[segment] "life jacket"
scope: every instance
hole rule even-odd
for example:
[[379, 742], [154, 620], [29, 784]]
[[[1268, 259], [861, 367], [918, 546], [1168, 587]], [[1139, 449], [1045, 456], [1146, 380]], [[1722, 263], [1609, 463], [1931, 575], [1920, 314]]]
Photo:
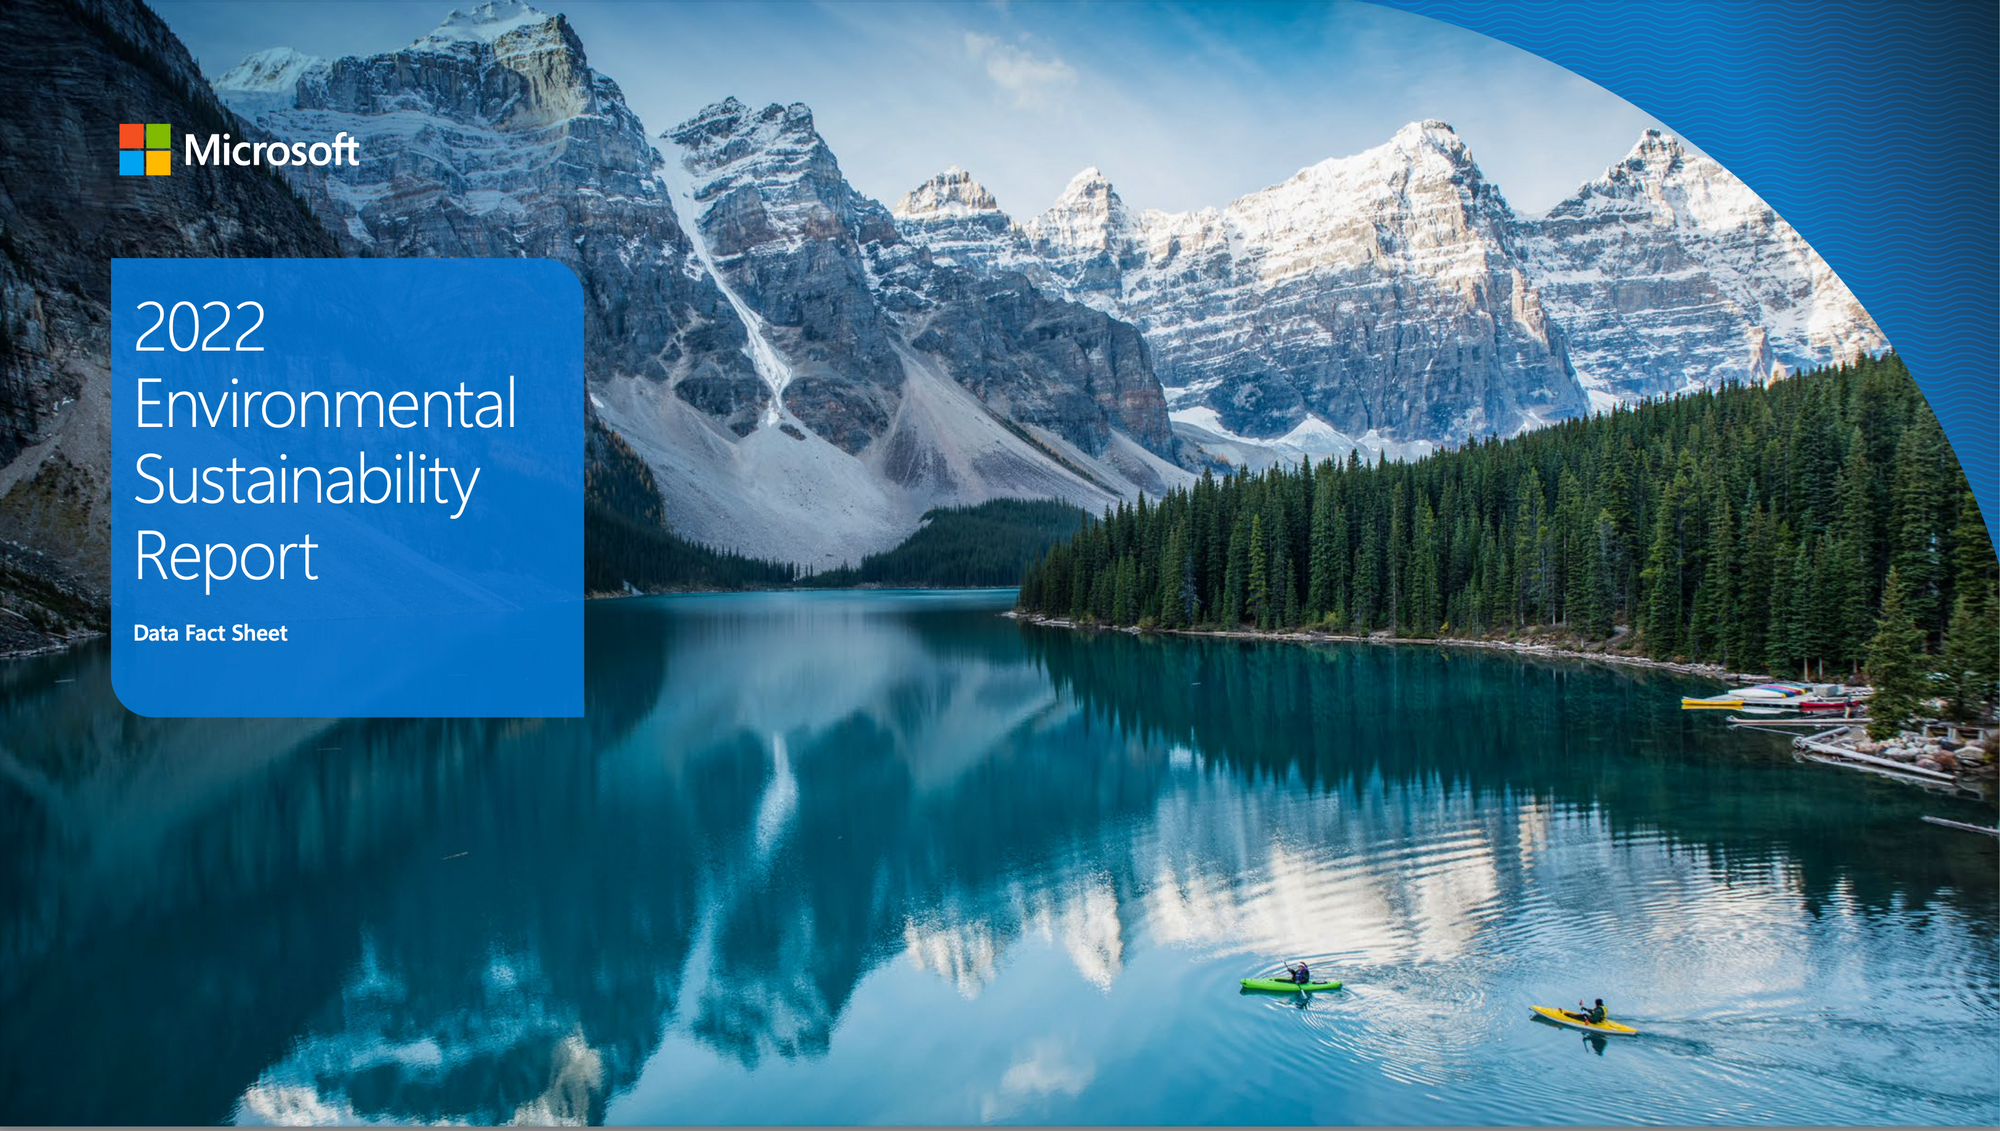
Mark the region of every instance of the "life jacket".
[[1590, 1023], [1601, 1025], [1608, 1019], [1608, 1011], [1603, 1005], [1597, 1005], [1587, 1012], [1587, 1018]]

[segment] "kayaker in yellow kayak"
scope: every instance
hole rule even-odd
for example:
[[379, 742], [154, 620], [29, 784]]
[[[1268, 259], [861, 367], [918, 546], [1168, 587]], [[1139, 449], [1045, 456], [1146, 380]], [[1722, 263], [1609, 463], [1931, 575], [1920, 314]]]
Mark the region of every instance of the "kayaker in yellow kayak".
[[1585, 1007], [1580, 1000], [1577, 1011], [1564, 1010], [1563, 1013], [1574, 1020], [1594, 1025], [1603, 1025], [1608, 1018], [1608, 1012], [1601, 998], [1596, 998], [1594, 1007]]

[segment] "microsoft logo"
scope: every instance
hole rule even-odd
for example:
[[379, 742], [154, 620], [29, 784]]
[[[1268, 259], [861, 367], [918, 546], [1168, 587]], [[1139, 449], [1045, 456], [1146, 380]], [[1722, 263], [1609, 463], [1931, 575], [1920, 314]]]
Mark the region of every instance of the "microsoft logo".
[[172, 173], [171, 142], [172, 126], [161, 123], [146, 124], [126, 123], [119, 126], [119, 176], [164, 176]]
[[[360, 160], [358, 139], [342, 131], [330, 141], [302, 142], [232, 140], [231, 134], [182, 134], [184, 164], [191, 166], [357, 166]], [[119, 176], [164, 176], [172, 174], [173, 126], [163, 123], [124, 123], [119, 126]]]

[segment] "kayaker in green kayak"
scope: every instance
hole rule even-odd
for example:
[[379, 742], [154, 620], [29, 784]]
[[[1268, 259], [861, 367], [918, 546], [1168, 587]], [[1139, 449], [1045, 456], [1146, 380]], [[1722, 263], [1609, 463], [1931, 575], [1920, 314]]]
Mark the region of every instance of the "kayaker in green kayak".
[[1311, 982], [1309, 967], [1302, 961], [1295, 966], [1287, 968], [1292, 980], [1295, 984], [1305, 985]]
[[1563, 1011], [1565, 1015], [1575, 1020], [1594, 1025], [1602, 1025], [1608, 1018], [1608, 1012], [1601, 997], [1596, 998], [1594, 1007], [1585, 1007], [1580, 1000], [1578, 1011]]

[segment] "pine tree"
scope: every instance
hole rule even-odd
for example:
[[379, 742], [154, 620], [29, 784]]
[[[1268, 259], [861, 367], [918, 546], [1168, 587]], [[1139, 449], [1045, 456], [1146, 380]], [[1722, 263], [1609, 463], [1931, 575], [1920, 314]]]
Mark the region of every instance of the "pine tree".
[[1600, 509], [1608, 521], [1608, 532], [1604, 542], [1605, 569], [1615, 618], [1622, 612], [1629, 623], [1636, 623], [1640, 564], [1636, 548], [1637, 519], [1632, 508], [1633, 489], [1625, 466], [1636, 461], [1636, 455], [1626, 446], [1619, 450], [1612, 468], [1602, 487]]
[[1610, 564], [1610, 548], [1615, 537], [1615, 524], [1609, 511], [1601, 510], [1585, 545], [1584, 577], [1581, 613], [1581, 631], [1591, 639], [1604, 639], [1612, 633], [1614, 612], [1613, 587], [1615, 583]]
[[1816, 384], [1804, 389], [1802, 409], [1794, 416], [1787, 441], [1789, 451], [1786, 465], [1788, 494], [1798, 518], [1795, 525], [1803, 544], [1809, 544], [1826, 528], [1832, 507], [1828, 495], [1839, 468], [1833, 419], [1829, 405], [1830, 385]]
[[1270, 554], [1262, 513], [1252, 515], [1248, 547], [1247, 612], [1260, 628], [1272, 627], [1272, 607], [1270, 581]]
[[1284, 482], [1276, 485], [1272, 527], [1269, 540], [1271, 552], [1270, 577], [1272, 614], [1270, 627], [1292, 627], [1299, 623], [1301, 614], [1297, 564], [1294, 552], [1293, 522], [1290, 517], [1290, 509], [1283, 501], [1287, 488]]
[[1436, 519], [1428, 497], [1419, 497], [1414, 530], [1410, 574], [1412, 632], [1420, 636], [1435, 635], [1440, 623], [1440, 597], [1438, 581], [1436, 534]]
[[1766, 616], [1767, 621], [1765, 665], [1772, 673], [1782, 675], [1792, 672], [1801, 649], [1801, 642], [1794, 610], [1796, 604], [1808, 597], [1797, 592], [1794, 581], [1797, 555], [1789, 527], [1780, 523], [1772, 551]]
[[1922, 627], [1935, 626], [1940, 618], [1939, 593], [1942, 582], [1940, 492], [1939, 437], [1934, 419], [1927, 411], [1908, 429], [1897, 448], [1891, 489], [1892, 541], [1890, 564], [1906, 586], [1905, 602], [1912, 618]]
[[[1861, 607], [1850, 612], [1858, 616], [1866, 616], [1866, 610], [1873, 608], [1879, 589], [1879, 581], [1875, 548], [1879, 535], [1880, 520], [1877, 512], [1876, 497], [1879, 486], [1875, 481], [1875, 470], [1868, 458], [1868, 446], [1858, 430], [1849, 443], [1849, 456], [1843, 469], [1839, 490], [1842, 506], [1841, 528], [1849, 550], [1853, 555], [1853, 575], [1859, 588]], [[1866, 635], [1866, 631], [1857, 631], [1851, 622], [1849, 633], [1857, 637]]]
[[1327, 610], [1328, 620], [1335, 624], [1346, 624], [1349, 619], [1349, 584], [1352, 565], [1352, 554], [1350, 544], [1350, 520], [1345, 506], [1337, 506], [1334, 515], [1331, 554], [1333, 575], [1330, 590], [1330, 603]]
[[1399, 476], [1394, 484], [1389, 516], [1389, 539], [1387, 559], [1387, 602], [1386, 619], [1390, 627], [1399, 630], [1409, 621], [1409, 611], [1407, 605], [1407, 567], [1409, 556], [1409, 534], [1405, 516], [1407, 512], [1407, 499], [1404, 479]]
[[1250, 561], [1248, 525], [1240, 513], [1232, 528], [1228, 544], [1222, 607], [1222, 624], [1229, 628], [1239, 627], [1245, 619], [1249, 560]]
[[1364, 518], [1361, 545], [1357, 551], [1354, 569], [1353, 596], [1351, 600], [1351, 620], [1357, 630], [1367, 632], [1380, 623], [1381, 579], [1385, 556], [1383, 552], [1377, 523]]
[[1690, 617], [1688, 652], [1697, 660], [1714, 657], [1726, 666], [1730, 661], [1728, 649], [1729, 620], [1734, 611], [1733, 590], [1737, 567], [1732, 512], [1726, 500], [1720, 504], [1709, 525], [1709, 536], [1702, 577], [1694, 596]]
[[1878, 632], [1884, 577], [1896, 566], [1906, 612], [1924, 635], [1918, 653], [1943, 641], [1958, 672], [1976, 671], [1983, 642], [1969, 626], [1994, 616], [1996, 565], [1981, 516], [1901, 360], [1890, 354], [1763, 387], [1729, 387], [1542, 429], [1506, 441], [1480, 440], [1416, 463], [1333, 463], [1201, 477], [1192, 486], [1114, 507], [1035, 561], [1021, 580], [1021, 606], [1103, 621], [1277, 627], [1307, 622], [1473, 635], [1557, 622], [1594, 639], [1628, 623], [1654, 655], [1691, 655], [1788, 673], [1857, 664]]
[[1685, 550], [1682, 539], [1683, 511], [1681, 501], [1687, 486], [1684, 476], [1678, 473], [1667, 484], [1656, 510], [1654, 532], [1642, 578], [1647, 600], [1643, 631], [1651, 655], [1657, 659], [1666, 659], [1676, 654], [1682, 643]]
[[1761, 663], [1765, 654], [1772, 611], [1769, 604], [1773, 545], [1773, 532], [1764, 507], [1753, 495], [1745, 515], [1740, 540], [1740, 572], [1727, 627], [1730, 654], [1746, 665]]
[[1967, 587], [1983, 589], [1993, 584], [2000, 567], [1976, 499], [1967, 486], [1959, 491], [1956, 522], [1951, 535], [1950, 586], [1953, 593]]
[[1555, 566], [1559, 584], [1555, 599], [1559, 606], [1556, 618], [1574, 628], [1580, 607], [1588, 599], [1584, 596], [1588, 582], [1583, 574], [1584, 544], [1591, 539], [1590, 516], [1587, 512], [1579, 478], [1571, 468], [1564, 468], [1558, 479], [1557, 501], [1554, 518]]
[[1338, 572], [1335, 544], [1335, 481], [1329, 465], [1322, 465], [1316, 477], [1309, 532], [1308, 579], [1305, 613], [1308, 621], [1319, 622], [1326, 618], [1338, 602], [1335, 596]]
[[1904, 585], [1897, 570], [1893, 566], [1885, 583], [1884, 598], [1875, 634], [1868, 647], [1867, 670], [1874, 689], [1869, 704], [1868, 734], [1878, 740], [1894, 737], [1918, 709], [1926, 689], [1922, 633], [1908, 611]]
[[1187, 586], [1191, 584], [1191, 557], [1186, 546], [1186, 528], [1184, 523], [1177, 523], [1168, 533], [1162, 552], [1162, 580], [1159, 586], [1158, 621], [1163, 629], [1175, 629], [1185, 626], [1190, 619], [1186, 614]]
[[1830, 530], [1823, 538], [1815, 564], [1813, 614], [1815, 632], [1821, 643], [1820, 659], [1840, 664], [1859, 659], [1859, 650], [1866, 639], [1854, 631], [1854, 608], [1865, 608], [1859, 593], [1860, 584], [1855, 554], [1844, 537]]
[[1542, 609], [1544, 577], [1540, 569], [1543, 501], [1541, 480], [1538, 469], [1530, 467], [1517, 499], [1514, 518], [1513, 563], [1512, 573], [1515, 591], [1514, 623], [1525, 625], [1539, 618]]
[[2000, 627], [1996, 627], [1994, 594], [1988, 583], [1963, 586], [1957, 595], [1943, 650], [1942, 667], [1949, 686], [1949, 711], [1953, 718], [1972, 720], [1984, 716], [1995, 697], [1996, 686], [2000, 686]]

